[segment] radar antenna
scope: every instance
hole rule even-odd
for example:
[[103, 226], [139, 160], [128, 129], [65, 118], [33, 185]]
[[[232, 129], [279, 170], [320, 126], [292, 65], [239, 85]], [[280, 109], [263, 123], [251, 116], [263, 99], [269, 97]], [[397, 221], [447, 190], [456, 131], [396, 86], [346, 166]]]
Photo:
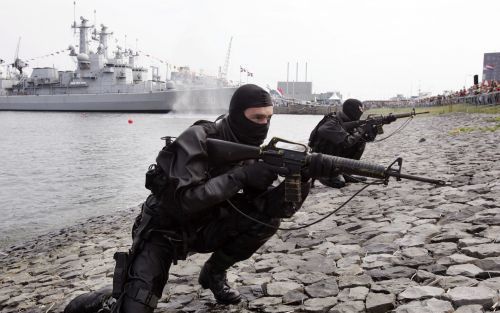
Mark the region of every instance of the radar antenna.
[[74, 22], [72, 26], [74, 30], [74, 35], [76, 35], [76, 1], [73, 2], [74, 10]]

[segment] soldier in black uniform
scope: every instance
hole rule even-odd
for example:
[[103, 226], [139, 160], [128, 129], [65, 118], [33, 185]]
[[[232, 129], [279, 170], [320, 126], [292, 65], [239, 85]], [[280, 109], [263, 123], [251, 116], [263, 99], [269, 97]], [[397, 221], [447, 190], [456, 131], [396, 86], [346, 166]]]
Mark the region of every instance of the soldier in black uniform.
[[[358, 99], [349, 99], [344, 102], [341, 112], [326, 115], [313, 130], [309, 139], [309, 144], [313, 152], [322, 153], [347, 158], [359, 160], [364, 152], [366, 143], [374, 140], [376, 136], [376, 130], [372, 127], [360, 127], [352, 128], [348, 126], [349, 122], [358, 121], [363, 113], [363, 105]], [[319, 179], [322, 184], [335, 188], [340, 188], [345, 186], [346, 182], [355, 182], [362, 178], [351, 179], [347, 176], [345, 177], [339, 172], [337, 176]]]
[[[163, 176], [160, 180], [167, 183], [163, 187], [153, 186], [153, 192], [142, 206], [142, 212], [137, 218], [133, 230], [134, 242], [128, 258], [128, 266], [118, 263], [114, 275], [113, 295], [117, 299], [112, 312], [129, 313], [153, 312], [168, 280], [168, 272], [172, 262], [186, 258], [188, 252], [212, 253], [200, 272], [199, 282], [203, 288], [211, 290], [219, 303], [232, 304], [240, 302], [240, 293], [235, 289], [230, 287], [226, 278], [226, 271], [237, 262], [247, 259], [259, 249], [276, 231], [281, 218], [292, 216], [301, 206], [284, 201], [284, 183], [273, 186], [278, 174], [286, 174], [285, 169], [269, 165], [259, 161], [220, 165], [207, 154], [206, 138], [213, 138], [256, 146], [261, 145], [266, 138], [273, 109], [269, 94], [258, 86], [249, 84], [237, 89], [230, 102], [229, 114], [216, 122], [200, 121], [186, 130], [170, 145], [162, 150], [156, 160]], [[65, 313], [97, 311], [105, 300], [104, 292], [96, 292], [76, 297], [66, 308]], [[233, 205], [255, 219], [274, 226], [274, 228], [258, 223], [238, 213], [232, 206]], [[309, 191], [310, 182], [305, 180], [302, 184], [302, 203]]]

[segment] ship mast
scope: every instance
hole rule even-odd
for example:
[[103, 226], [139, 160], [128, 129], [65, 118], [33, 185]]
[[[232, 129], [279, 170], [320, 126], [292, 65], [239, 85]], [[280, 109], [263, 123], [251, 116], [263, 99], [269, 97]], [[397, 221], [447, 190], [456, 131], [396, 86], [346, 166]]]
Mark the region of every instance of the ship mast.
[[77, 27], [80, 31], [79, 53], [82, 53], [88, 55], [88, 49], [89, 51], [88, 44], [87, 33], [88, 29], [94, 27], [93, 25], [87, 25], [88, 20], [83, 17], [80, 17], [81, 21], [81, 23], [78, 27], [76, 24], [76, 20], [72, 26], [76, 31]]
[[113, 32], [109, 32], [107, 31], [108, 29], [105, 25], [101, 24], [101, 30], [99, 34], [99, 42], [103, 52], [104, 57], [107, 59], [108, 59], [108, 37], [113, 34]]

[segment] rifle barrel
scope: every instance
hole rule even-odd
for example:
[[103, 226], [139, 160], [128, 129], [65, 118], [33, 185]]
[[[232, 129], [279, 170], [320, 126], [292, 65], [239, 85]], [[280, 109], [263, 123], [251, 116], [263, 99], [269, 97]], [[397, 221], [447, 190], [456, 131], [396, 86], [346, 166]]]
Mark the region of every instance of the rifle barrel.
[[442, 180], [434, 179], [423, 177], [407, 174], [400, 173], [396, 171], [392, 170], [389, 170], [386, 172], [388, 176], [392, 176], [393, 177], [406, 179], [424, 182], [442, 186], [446, 185], [446, 182]]
[[416, 112], [413, 111], [409, 113], [393, 114], [394, 117], [399, 118], [411, 117], [417, 115], [421, 114], [425, 114], [430, 113], [429, 111], [421, 112], [416, 113]]

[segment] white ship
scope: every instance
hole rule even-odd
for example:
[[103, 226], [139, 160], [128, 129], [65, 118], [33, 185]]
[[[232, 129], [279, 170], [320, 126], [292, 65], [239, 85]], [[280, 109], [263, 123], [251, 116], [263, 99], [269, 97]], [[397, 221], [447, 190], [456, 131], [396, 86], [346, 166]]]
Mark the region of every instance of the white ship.
[[[76, 69], [72, 71], [59, 71], [54, 67], [33, 68], [29, 78], [23, 71], [29, 64], [19, 59], [17, 51], [14, 63], [0, 67], [0, 111], [91, 111], [114, 112], [167, 112], [171, 111], [222, 112], [227, 111], [230, 99], [236, 88], [228, 85], [224, 75], [217, 77], [193, 74], [188, 67], [182, 67], [171, 73], [171, 80], [161, 81], [158, 67], [151, 67], [151, 76], [147, 69], [138, 64], [138, 52], [118, 47], [114, 52], [109, 51], [108, 39], [113, 34], [102, 24], [99, 31], [82, 16], [80, 25], [73, 23], [72, 27], [79, 30], [78, 54], [74, 46], [69, 46], [68, 53], [76, 61]], [[91, 39], [99, 42], [96, 51], [91, 51], [88, 37], [90, 29], [94, 29]]]

